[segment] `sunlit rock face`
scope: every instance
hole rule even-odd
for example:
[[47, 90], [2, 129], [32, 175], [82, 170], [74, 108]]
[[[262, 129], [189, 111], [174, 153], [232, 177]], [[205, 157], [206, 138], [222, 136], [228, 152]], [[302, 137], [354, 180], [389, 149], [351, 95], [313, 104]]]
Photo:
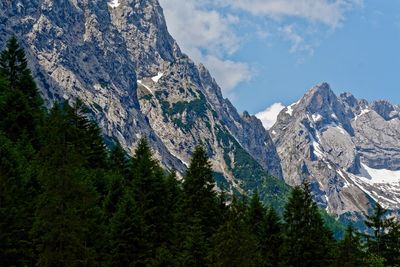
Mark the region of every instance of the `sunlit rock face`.
[[306, 179], [310, 182], [317, 202], [329, 212], [339, 215], [359, 217], [355, 213], [367, 213], [373, 203], [377, 201], [391, 209], [396, 210], [400, 209], [400, 134], [399, 107], [391, 104], [387, 101], [376, 101], [370, 104], [365, 100], [359, 100], [349, 93], [344, 93], [337, 97], [327, 83], [323, 83], [312, 88], [306, 93], [302, 99], [281, 111], [274, 126], [270, 129], [280, 157], [285, 181], [291, 185], [299, 185]]
[[223, 98], [219, 86], [204, 66], [196, 64], [180, 50], [178, 45], [168, 32], [162, 9], [157, 0], [23, 0], [9, 1], [0, 1], [0, 40], [3, 44], [12, 34], [16, 34], [25, 48], [35, 78], [49, 107], [56, 100], [73, 100], [80, 98], [92, 111], [93, 118], [98, 122], [109, 142], [117, 140], [132, 154], [140, 137], [147, 137], [157, 157], [167, 169], [174, 169], [183, 174], [189, 162], [190, 155], [197, 144], [202, 143], [210, 155], [219, 188], [232, 192], [251, 192], [263, 184], [263, 178], [268, 173], [277, 177], [276, 182], [283, 178], [279, 158], [269, 133], [263, 128], [259, 120], [247, 113], [240, 115], [228, 100]]

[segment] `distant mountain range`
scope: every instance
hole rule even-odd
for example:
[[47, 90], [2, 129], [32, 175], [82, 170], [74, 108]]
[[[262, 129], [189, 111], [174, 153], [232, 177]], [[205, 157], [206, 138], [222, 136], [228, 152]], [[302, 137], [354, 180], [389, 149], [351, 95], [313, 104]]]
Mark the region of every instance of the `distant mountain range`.
[[26, 50], [30, 65], [48, 105], [57, 100], [73, 100], [79, 97], [92, 111], [92, 115], [102, 128], [109, 143], [119, 141], [127, 151], [133, 152], [136, 143], [142, 137], [147, 137], [158, 158], [166, 168], [184, 172], [194, 147], [202, 142], [211, 157], [218, 189], [235, 194], [249, 194], [258, 189], [265, 202], [283, 203], [289, 185], [299, 184], [307, 178], [310, 182], [317, 202], [329, 212], [354, 221], [370, 209], [372, 202], [378, 201], [390, 208], [400, 209], [400, 144], [398, 136], [400, 129], [399, 108], [385, 101], [378, 101], [370, 104], [363, 100], [358, 100], [350, 94], [335, 95], [327, 84], [318, 85], [305, 94], [303, 98], [281, 112], [275, 125], [268, 131], [263, 128], [261, 121], [245, 112], [240, 115], [227, 98], [223, 98], [220, 88], [205, 67], [201, 64], [197, 65], [181, 51], [178, 45], [168, 32], [162, 9], [157, 0], [80, 1], [66, 0], [19, 0], [0, 2], [0, 40], [3, 44], [13, 33], [18, 36]]

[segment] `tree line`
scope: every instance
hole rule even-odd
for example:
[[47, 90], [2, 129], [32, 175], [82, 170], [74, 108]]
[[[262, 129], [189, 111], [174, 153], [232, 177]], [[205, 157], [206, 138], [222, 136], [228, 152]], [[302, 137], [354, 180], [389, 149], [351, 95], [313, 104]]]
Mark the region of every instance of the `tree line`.
[[56, 102], [51, 109], [46, 110], [28, 66], [24, 51], [13, 36], [7, 43], [5, 49], [0, 55], [0, 266], [272, 266], [400, 266], [400, 225], [392, 218], [387, 218], [385, 209], [377, 205], [372, 215], [367, 217], [366, 224], [371, 230], [371, 236], [359, 233], [349, 225], [343, 240], [335, 240], [331, 231], [326, 225], [307, 185], [293, 188], [284, 210], [279, 212], [261, 203], [256, 191], [251, 198], [227, 196], [216, 191], [212, 168], [205, 150], [201, 145], [195, 148], [188, 168], [182, 180], [178, 180], [175, 173], [164, 170], [153, 156], [146, 139], [141, 139], [133, 156], [128, 156], [118, 142], [110, 148], [106, 148], [100, 128], [87, 117], [88, 109], [78, 99], [73, 105], [66, 102]]

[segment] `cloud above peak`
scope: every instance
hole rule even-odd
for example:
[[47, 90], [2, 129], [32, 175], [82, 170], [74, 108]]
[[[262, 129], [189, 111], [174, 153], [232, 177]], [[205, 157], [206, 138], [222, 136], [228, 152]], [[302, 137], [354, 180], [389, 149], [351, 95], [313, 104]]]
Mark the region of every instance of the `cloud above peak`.
[[262, 111], [254, 115], [259, 119], [260, 119], [265, 129], [270, 129], [275, 123], [277, 119], [278, 115], [285, 107], [282, 103], [274, 103], [269, 107]]
[[245, 63], [232, 60], [228, 58], [236, 52], [240, 45], [241, 40], [234, 32], [232, 28], [239, 22], [239, 18], [229, 13], [225, 14], [219, 12], [215, 9], [208, 8], [207, 1], [189, 0], [159, 0], [163, 8], [169, 30], [184, 52], [188, 54], [195, 62], [204, 64], [215, 78], [225, 94], [229, 95], [234, 88], [239, 84], [250, 79], [251, 75], [250, 67]]

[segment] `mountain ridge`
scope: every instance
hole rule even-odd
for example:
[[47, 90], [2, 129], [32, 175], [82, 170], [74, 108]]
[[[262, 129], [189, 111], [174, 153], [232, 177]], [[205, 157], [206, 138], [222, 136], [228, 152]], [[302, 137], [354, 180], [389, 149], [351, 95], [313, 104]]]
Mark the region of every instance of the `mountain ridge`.
[[[282, 163], [285, 181], [290, 185], [298, 185], [305, 179], [309, 179], [313, 187], [316, 201], [329, 212], [342, 216], [355, 218], [368, 213], [375, 202], [379, 202], [383, 205], [395, 211], [399, 210], [400, 204], [397, 191], [400, 184], [400, 179], [396, 178], [400, 172], [399, 157], [398, 150], [400, 145], [396, 137], [400, 129], [400, 122], [398, 114], [399, 107], [387, 101], [374, 101], [370, 104], [364, 99], [357, 100], [351, 93], [342, 93], [337, 97], [327, 83], [321, 83], [307, 91], [299, 101], [282, 110], [279, 114], [276, 122], [271, 128], [272, 136]], [[388, 179], [387, 175], [392, 175], [396, 179]]]
[[141, 137], [147, 137], [157, 157], [167, 169], [174, 169], [182, 173], [194, 148], [201, 140], [210, 156], [215, 172], [225, 178], [219, 180], [219, 187], [226, 187], [230, 193], [239, 192], [250, 194], [256, 189], [263, 193], [263, 177], [275, 176], [279, 179], [265, 178], [283, 190], [282, 172], [275, 147], [269, 134], [257, 119], [247, 114], [241, 116], [229, 101], [223, 98], [220, 88], [204, 66], [195, 64], [188, 56], [183, 53], [168, 31], [159, 1], [123, 0], [111, 3], [105, 0], [89, 1], [60, 0], [50, 1], [19, 0], [11, 2], [1, 2], [0, 19], [4, 26], [0, 31], [0, 39], [3, 44], [14, 32], [21, 39], [35, 77], [48, 105], [57, 100], [73, 100], [79, 97], [92, 111], [92, 116], [102, 129], [109, 142], [117, 141], [132, 154], [136, 144]]
[[387, 101], [376, 101], [369, 103], [348, 93], [336, 96], [327, 83], [314, 86], [300, 100], [281, 111], [275, 124], [269, 131], [264, 128], [260, 120], [246, 112], [240, 114], [228, 99], [224, 98], [216, 81], [202, 64], [197, 64], [181, 51], [179, 46], [169, 33], [161, 7], [157, 0], [122, 0], [111, 2], [104, 0], [88, 1], [64, 0], [19, 0], [0, 2], [0, 22], [5, 26], [0, 29], [0, 40], [3, 44], [13, 33], [17, 34], [26, 50], [32, 71], [49, 106], [55, 101], [81, 99], [91, 110], [91, 116], [99, 125], [110, 144], [117, 141], [132, 155], [139, 138], [147, 137], [158, 159], [165, 168], [184, 173], [194, 147], [201, 142], [211, 159], [218, 188], [233, 194], [252, 194], [255, 190], [259, 191], [264, 201], [282, 203], [289, 186], [298, 185], [309, 178], [316, 202], [329, 212], [345, 219], [359, 220], [361, 215], [369, 212], [373, 203], [382, 200], [385, 206], [395, 209], [399, 209], [400, 189], [395, 180], [381, 180], [378, 175], [388, 174], [393, 175], [400, 169], [400, 145], [397, 139], [400, 129], [400, 108]]

